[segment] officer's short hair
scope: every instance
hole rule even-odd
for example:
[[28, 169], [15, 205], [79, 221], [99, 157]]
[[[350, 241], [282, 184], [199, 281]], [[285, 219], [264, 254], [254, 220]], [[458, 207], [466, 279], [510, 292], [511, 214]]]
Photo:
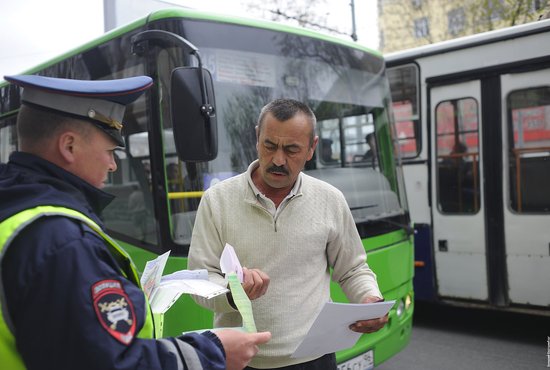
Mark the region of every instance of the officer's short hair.
[[74, 118], [55, 113], [54, 111], [48, 111], [34, 108], [33, 106], [22, 105], [18, 115], [16, 124], [19, 144], [21, 148], [37, 148], [53, 139], [63, 132], [69, 130], [75, 131], [85, 138], [89, 137], [92, 126], [79, 122]]

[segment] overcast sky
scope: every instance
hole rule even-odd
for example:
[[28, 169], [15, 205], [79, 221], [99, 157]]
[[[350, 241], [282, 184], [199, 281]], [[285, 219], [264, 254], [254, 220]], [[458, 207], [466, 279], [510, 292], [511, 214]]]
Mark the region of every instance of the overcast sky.
[[[2, 12], [2, 21], [0, 25], [0, 81], [5, 75], [16, 74], [104, 34], [103, 0], [0, 0], [0, 8]], [[375, 50], [378, 45], [376, 0], [355, 0], [358, 42]], [[241, 0], [170, 0], [176, 3], [195, 8], [248, 17]], [[326, 0], [329, 26], [351, 32], [351, 13], [350, 0]]]

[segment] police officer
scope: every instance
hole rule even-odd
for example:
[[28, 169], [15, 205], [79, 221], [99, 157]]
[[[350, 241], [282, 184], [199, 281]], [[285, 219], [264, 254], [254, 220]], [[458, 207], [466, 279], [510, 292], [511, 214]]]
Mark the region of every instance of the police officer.
[[153, 339], [153, 323], [146, 297], [140, 287], [137, 272], [123, 250], [106, 234], [98, 214], [113, 198], [101, 190], [108, 173], [117, 170], [113, 155], [115, 147], [124, 146], [121, 131], [125, 106], [135, 100], [152, 85], [152, 80], [145, 76], [106, 81], [79, 81], [28, 75], [5, 77], [8, 81], [23, 87], [22, 104], [17, 120], [19, 151], [11, 154], [8, 164], [0, 164], [0, 355], [3, 369], [242, 369], [258, 351], [257, 346], [270, 340], [270, 333], [245, 333], [233, 330], [207, 331], [202, 334], [188, 334], [173, 338]]

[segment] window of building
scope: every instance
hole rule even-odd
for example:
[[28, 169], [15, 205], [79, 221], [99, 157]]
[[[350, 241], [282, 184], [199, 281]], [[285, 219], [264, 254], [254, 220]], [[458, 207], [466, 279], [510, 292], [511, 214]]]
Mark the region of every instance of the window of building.
[[453, 36], [457, 35], [464, 30], [465, 26], [465, 13], [464, 8], [460, 8], [454, 9], [448, 12], [447, 16], [448, 20], [448, 33]]
[[415, 37], [418, 38], [424, 38], [429, 36], [429, 24], [428, 19], [427, 17], [424, 17], [414, 20], [414, 27]]
[[507, 99], [509, 150], [509, 202], [511, 209], [519, 213], [550, 213], [550, 87], [538, 87], [511, 92]]
[[418, 67], [414, 64], [388, 68], [387, 75], [390, 82], [390, 87], [392, 99], [392, 105], [394, 116], [396, 123], [396, 133], [399, 146], [403, 158], [412, 158], [418, 156], [420, 149], [420, 135], [419, 110], [418, 106], [419, 102], [419, 86]]
[[469, 214], [477, 213], [480, 207], [479, 192], [480, 187], [479, 166], [479, 140], [478, 103], [474, 98], [463, 98], [441, 102], [436, 106], [436, 121], [437, 183], [438, 206], [441, 212], [446, 213]]

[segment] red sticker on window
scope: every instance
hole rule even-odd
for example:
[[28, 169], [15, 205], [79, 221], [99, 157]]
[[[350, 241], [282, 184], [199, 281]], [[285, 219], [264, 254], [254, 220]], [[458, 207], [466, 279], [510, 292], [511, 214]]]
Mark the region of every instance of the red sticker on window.
[[135, 335], [136, 327], [136, 322], [134, 309], [132, 303], [123, 289], [121, 283], [116, 280], [102, 280], [93, 285], [91, 289], [93, 302], [95, 311], [101, 325], [107, 330], [109, 334], [122, 343], [126, 345], [130, 343]]

